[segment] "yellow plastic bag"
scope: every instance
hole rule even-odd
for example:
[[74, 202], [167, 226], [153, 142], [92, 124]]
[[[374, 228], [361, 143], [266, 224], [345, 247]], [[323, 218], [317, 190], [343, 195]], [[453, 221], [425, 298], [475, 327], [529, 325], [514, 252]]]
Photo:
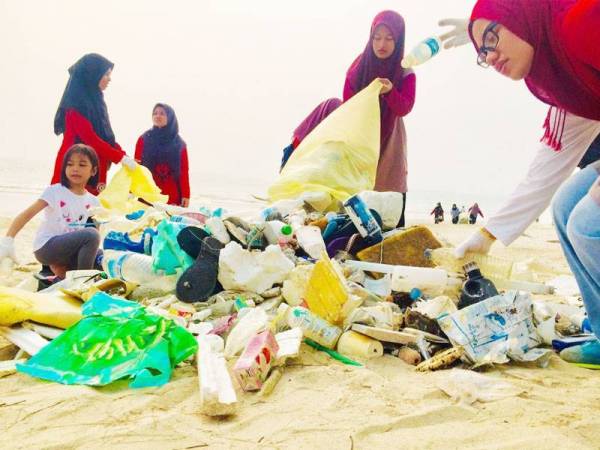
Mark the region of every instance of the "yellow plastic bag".
[[309, 134], [292, 154], [277, 180], [268, 190], [269, 199], [273, 202], [283, 199], [297, 198], [304, 192], [312, 191], [327, 192], [337, 200], [344, 201], [350, 196], [365, 190], [372, 190], [375, 184], [380, 144], [380, 115], [379, 96], [382, 85], [380, 81], [374, 80], [371, 84], [334, 111]]
[[[168, 196], [162, 195], [160, 190], [155, 184], [150, 171], [142, 165], [138, 165], [134, 170], [123, 167], [115, 174], [106, 187], [98, 196], [101, 203], [105, 208], [117, 211], [123, 213], [128, 213], [147, 207], [136, 200], [137, 196], [151, 203], [167, 203]], [[131, 198], [130, 193], [135, 197]]]
[[81, 303], [65, 296], [34, 293], [16, 288], [11, 288], [0, 286], [0, 326], [8, 326], [28, 320], [65, 329], [77, 322], [81, 319]]

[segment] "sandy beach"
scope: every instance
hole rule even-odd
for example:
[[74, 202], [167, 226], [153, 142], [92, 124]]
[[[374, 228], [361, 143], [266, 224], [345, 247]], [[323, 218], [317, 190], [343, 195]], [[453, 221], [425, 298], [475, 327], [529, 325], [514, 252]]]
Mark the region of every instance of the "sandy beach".
[[[598, 373], [570, 365], [553, 356], [548, 368], [511, 364], [488, 369], [486, 375], [509, 382], [523, 393], [502, 400], [469, 406], [451, 398], [438, 388], [438, 382], [449, 379], [450, 371], [421, 374], [399, 359], [389, 355], [367, 362], [364, 368], [349, 367], [332, 361], [325, 355], [306, 347], [298, 360], [286, 368], [283, 377], [270, 397], [262, 399], [255, 395], [237, 392], [242, 404], [237, 415], [225, 420], [212, 419], [199, 414], [198, 383], [195, 366], [185, 366], [175, 370], [172, 381], [161, 388], [129, 389], [124, 381], [102, 388], [67, 386], [37, 380], [20, 373], [0, 379], [0, 440], [3, 448], [166, 448], [181, 449], [204, 448], [324, 448], [331, 449], [374, 448], [479, 448], [492, 449], [535, 448], [592, 449], [600, 446], [600, 387]], [[498, 245], [492, 252], [518, 261], [530, 258], [567, 269], [552, 226], [536, 224], [508, 249]], [[473, 226], [442, 224], [430, 228], [441, 238], [455, 245], [473, 230]], [[18, 255], [26, 262], [36, 224], [30, 224], [19, 237]], [[9, 220], [1, 219], [0, 232], [5, 232]], [[18, 278], [29, 276], [23, 271]]]

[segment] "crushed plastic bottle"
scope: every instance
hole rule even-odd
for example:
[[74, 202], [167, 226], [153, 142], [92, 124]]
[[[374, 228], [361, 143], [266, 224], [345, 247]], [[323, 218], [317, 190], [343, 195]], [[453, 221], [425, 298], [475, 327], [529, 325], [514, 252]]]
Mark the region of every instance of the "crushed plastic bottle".
[[448, 272], [461, 273], [464, 265], [469, 262], [475, 262], [479, 268], [488, 278], [510, 280], [513, 272], [513, 262], [507, 259], [489, 255], [485, 255], [477, 253], [468, 253], [461, 259], [455, 257], [451, 248], [438, 248], [438, 249], [426, 251], [426, 257], [434, 264], [447, 270]]
[[279, 310], [285, 318], [290, 328], [299, 328], [302, 330], [304, 337], [308, 338], [327, 348], [333, 349], [343, 331], [340, 328], [331, 324], [325, 320], [317, 316], [307, 309], [299, 306], [291, 307], [283, 302], [279, 307]]
[[404, 57], [401, 63], [402, 67], [406, 69], [425, 63], [439, 53], [442, 47], [440, 39], [437, 37], [430, 37], [417, 44], [411, 51], [411, 52]]

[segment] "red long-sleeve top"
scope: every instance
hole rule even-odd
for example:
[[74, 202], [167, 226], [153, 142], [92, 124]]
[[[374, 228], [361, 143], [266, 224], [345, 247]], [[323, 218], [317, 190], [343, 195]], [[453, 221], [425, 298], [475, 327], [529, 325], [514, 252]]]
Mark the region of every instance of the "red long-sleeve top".
[[67, 109], [65, 116], [65, 129], [63, 135], [63, 140], [56, 158], [51, 184], [59, 183], [61, 178], [62, 165], [65, 154], [70, 147], [77, 143], [82, 143], [88, 145], [94, 149], [98, 156], [99, 163], [98, 172], [99, 176], [98, 185], [95, 187], [88, 186], [87, 190], [95, 196], [103, 189], [106, 184], [107, 172], [111, 163], [119, 163], [125, 154], [119, 145], [112, 146], [97, 135], [90, 121], [81, 114], [76, 109]]
[[[161, 190], [162, 194], [169, 196], [168, 203], [174, 205], [181, 205], [183, 199], [190, 199], [189, 172], [187, 149], [185, 146], [181, 151], [179, 184], [167, 164], [162, 164], [158, 165], [153, 168], [148, 168], [152, 173], [154, 181]], [[144, 143], [143, 136], [140, 136], [136, 144], [135, 153], [135, 160], [141, 163], [144, 150]]]

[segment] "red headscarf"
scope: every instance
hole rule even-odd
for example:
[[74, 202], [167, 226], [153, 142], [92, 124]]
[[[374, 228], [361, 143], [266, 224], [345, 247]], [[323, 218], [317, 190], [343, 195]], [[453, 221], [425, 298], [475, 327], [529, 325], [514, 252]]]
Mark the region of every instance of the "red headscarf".
[[[404, 19], [395, 11], [388, 10], [378, 13], [372, 23], [368, 41], [363, 53], [358, 56], [347, 71], [347, 78], [353, 91], [357, 93], [368, 85], [376, 78], [387, 78], [392, 82], [395, 88], [400, 89], [406, 71], [401, 66], [401, 62], [404, 56], [405, 38], [405, 26]], [[386, 59], [379, 59], [374, 52], [372, 41], [375, 30], [379, 25], [384, 25], [389, 29], [395, 40], [395, 46], [393, 54]], [[391, 133], [393, 126], [394, 116], [387, 106], [384, 100], [381, 100], [381, 142], [385, 143]]]
[[560, 150], [562, 133], [564, 126], [564, 111], [593, 120], [600, 120], [600, 74], [595, 69], [578, 59], [567, 50], [566, 44], [569, 37], [563, 26], [564, 19], [578, 0], [478, 0], [472, 12], [471, 21], [482, 18], [497, 22], [505, 26], [513, 33], [531, 45], [535, 52], [531, 70], [525, 80], [530, 91], [543, 102], [561, 110], [553, 124], [550, 124], [550, 110], [545, 125], [546, 131], [543, 140], [555, 149]]

